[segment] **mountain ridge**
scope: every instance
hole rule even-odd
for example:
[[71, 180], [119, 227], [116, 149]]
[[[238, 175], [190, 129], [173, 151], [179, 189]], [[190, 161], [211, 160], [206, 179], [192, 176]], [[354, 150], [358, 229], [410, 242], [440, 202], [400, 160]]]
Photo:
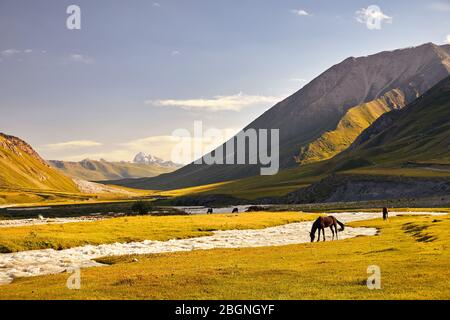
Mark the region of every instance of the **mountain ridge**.
[[54, 168], [73, 178], [83, 179], [89, 181], [106, 181], [130, 178], [153, 177], [176, 170], [179, 166], [172, 165], [168, 163], [162, 164], [157, 163], [135, 162], [127, 162], [123, 161], [119, 162], [111, 162], [104, 160], [95, 160], [85, 159], [78, 162], [51, 160], [47, 162]]

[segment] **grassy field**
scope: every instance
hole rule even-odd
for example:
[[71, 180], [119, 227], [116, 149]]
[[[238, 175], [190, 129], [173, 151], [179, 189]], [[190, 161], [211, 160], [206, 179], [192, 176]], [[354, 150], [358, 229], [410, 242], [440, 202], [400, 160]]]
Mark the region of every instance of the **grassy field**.
[[72, 204], [93, 203], [109, 202], [151, 197], [158, 194], [154, 191], [150, 190], [140, 190], [114, 186], [108, 186], [112, 190], [117, 189], [117, 193], [112, 192], [106, 193], [91, 194], [79, 192], [64, 192], [52, 190], [45, 190], [21, 188], [4, 188], [0, 187], [0, 205], [13, 205], [26, 207], [41, 206], [64, 205]]
[[19, 251], [52, 248], [57, 249], [63, 249], [90, 244], [100, 244], [120, 242], [129, 242], [149, 240], [157, 240], [162, 241], [210, 235], [211, 231], [218, 230], [241, 229], [257, 229], [284, 224], [312, 220], [318, 215], [305, 214], [294, 212], [273, 213], [264, 212], [262, 213], [224, 214], [216, 215], [178, 216], [138, 216], [107, 219], [94, 222], [28, 226], [16, 228], [2, 228], [0, 234], [0, 252], [6, 253]]
[[[212, 250], [143, 256], [109, 258], [101, 261], [112, 265], [106, 267], [81, 270], [81, 290], [68, 290], [65, 285], [68, 275], [62, 274], [42, 277], [17, 279], [14, 283], [0, 288], [0, 299], [450, 299], [450, 217], [434, 217], [404, 216], [393, 218], [388, 222], [377, 220], [351, 223], [352, 226], [376, 227], [381, 231], [376, 237], [359, 237], [343, 241], [260, 248]], [[366, 287], [367, 269], [371, 265], [378, 265], [381, 269], [381, 290], [370, 290]]]

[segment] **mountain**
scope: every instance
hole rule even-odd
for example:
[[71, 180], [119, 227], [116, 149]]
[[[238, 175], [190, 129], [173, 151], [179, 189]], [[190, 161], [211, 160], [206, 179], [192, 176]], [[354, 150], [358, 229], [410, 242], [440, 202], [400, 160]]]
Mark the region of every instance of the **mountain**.
[[[450, 45], [439, 46], [428, 43], [417, 47], [395, 50], [357, 58], [351, 57], [332, 67], [294, 94], [273, 107], [246, 127], [245, 129], [280, 129], [280, 164], [282, 169], [294, 168], [298, 165], [328, 159], [348, 148], [364, 129], [368, 127], [383, 114], [394, 109], [400, 109], [420, 96], [450, 74]], [[259, 165], [200, 165], [190, 164], [172, 173], [159, 176], [155, 178], [118, 181], [117, 185], [146, 189], [171, 189], [208, 184], [259, 175], [260, 169]]]
[[79, 192], [77, 186], [71, 179], [49, 166], [49, 164], [43, 160], [31, 146], [24, 141], [16, 137], [0, 133], [0, 189], [29, 189], [48, 190], [70, 192]]
[[143, 153], [144, 152], [139, 152], [134, 158], [133, 163], [142, 164], [155, 164], [164, 167], [175, 168], [179, 168], [182, 166], [171, 161], [166, 161], [162, 159], [152, 155]]
[[91, 181], [100, 181], [115, 180], [129, 178], [152, 177], [165, 173], [171, 172], [180, 167], [171, 163], [160, 160], [149, 162], [151, 161], [144, 161], [137, 155], [133, 163], [129, 162], [110, 162], [103, 160], [98, 161], [86, 159], [79, 162], [70, 162], [53, 160], [48, 162], [51, 166], [59, 170], [68, 176]]
[[334, 158], [321, 164], [322, 169], [328, 168], [329, 175], [324, 179], [308, 187], [297, 191], [288, 196], [291, 202], [327, 202], [409, 198], [432, 197], [442, 197], [450, 195], [450, 76], [442, 81], [404, 109], [390, 112], [382, 116], [363, 132], [347, 150]]

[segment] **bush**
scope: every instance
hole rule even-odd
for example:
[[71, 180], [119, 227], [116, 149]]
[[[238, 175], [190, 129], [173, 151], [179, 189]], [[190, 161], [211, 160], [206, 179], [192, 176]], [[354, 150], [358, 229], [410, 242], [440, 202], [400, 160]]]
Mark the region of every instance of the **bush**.
[[131, 209], [133, 213], [137, 213], [140, 215], [144, 215], [148, 214], [151, 209], [151, 206], [147, 203], [149, 202], [142, 201], [138, 201], [134, 203]]

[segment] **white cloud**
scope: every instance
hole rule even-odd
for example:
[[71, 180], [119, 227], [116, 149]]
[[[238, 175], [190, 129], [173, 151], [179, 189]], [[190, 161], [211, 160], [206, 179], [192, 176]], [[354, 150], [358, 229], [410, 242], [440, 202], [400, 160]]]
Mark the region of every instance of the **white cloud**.
[[24, 53], [31, 53], [34, 51], [31, 49], [28, 49], [24, 50]]
[[302, 9], [295, 9], [291, 10], [291, 12], [298, 16], [310, 16], [310, 14], [306, 11]]
[[91, 64], [95, 61], [92, 58], [81, 54], [71, 54], [69, 57], [69, 61], [77, 63]]
[[[107, 161], [118, 161], [116, 162], [125, 161], [131, 161], [135, 154], [127, 150], [115, 150], [110, 152], [88, 153], [77, 154], [71, 155], [57, 156], [57, 160], [66, 161], [80, 161], [85, 159], [98, 160], [103, 159]], [[48, 158], [48, 160], [54, 160], [49, 158]], [[54, 156], [51, 158], [55, 158]]]
[[10, 57], [17, 54], [21, 53], [21, 51], [16, 49], [5, 49], [7, 50], [4, 50], [0, 53], [5, 57]]
[[450, 12], [450, 3], [446, 2], [433, 2], [428, 5], [428, 8], [434, 11], [443, 12]]
[[281, 100], [280, 97], [253, 95], [246, 95], [240, 92], [239, 94], [227, 96], [218, 96], [208, 99], [190, 99], [182, 100], [184, 99], [177, 100], [173, 99], [163, 100], [154, 100], [146, 101], [146, 104], [165, 107], [177, 107], [188, 110], [197, 109], [201, 109], [211, 111], [223, 111], [225, 110], [238, 111], [244, 108], [264, 104], [273, 104]]
[[175, 50], [171, 52], [171, 56], [177, 56], [181, 55], [181, 52], [177, 50]]
[[393, 23], [393, 18], [383, 13], [379, 7], [374, 5], [372, 5], [367, 8], [363, 8], [355, 12], [355, 18], [359, 23], [366, 24], [369, 29], [381, 29], [381, 23], [385, 22], [386, 23]]
[[98, 142], [87, 140], [77, 140], [75, 141], [71, 141], [45, 145], [44, 148], [50, 149], [53, 150], [61, 150], [79, 148], [87, 148], [101, 146], [102, 144]]
[[156, 2], [154, 2], [153, 5], [155, 7], [161, 7], [160, 3]]

